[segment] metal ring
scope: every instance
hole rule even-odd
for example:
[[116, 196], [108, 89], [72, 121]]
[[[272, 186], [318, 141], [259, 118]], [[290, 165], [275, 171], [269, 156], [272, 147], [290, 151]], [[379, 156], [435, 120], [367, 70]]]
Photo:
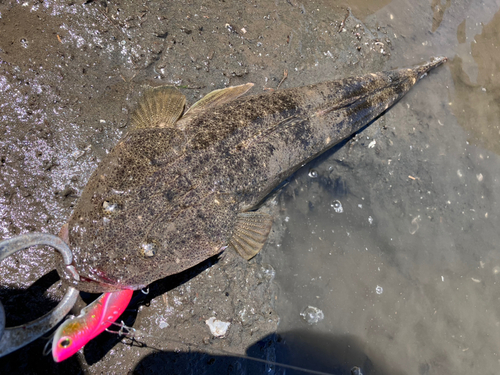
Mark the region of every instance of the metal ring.
[[63, 257], [64, 262], [66, 265], [70, 265], [72, 261], [72, 253], [67, 244], [59, 237], [51, 234], [43, 233], [28, 233], [30, 234], [25, 234], [0, 242], [0, 261], [18, 251], [36, 245], [47, 245], [52, 247], [59, 251]]
[[[79, 291], [72, 287], [69, 287], [65, 295], [55, 309], [41, 317], [29, 323], [13, 327], [5, 328], [5, 316], [2, 314], [4, 309], [0, 301], [0, 357], [8, 354], [32, 342], [47, 332], [54, 327], [64, 318], [74, 305], [78, 296]], [[62, 254], [65, 265], [70, 267], [72, 260], [72, 254], [67, 244], [58, 237], [50, 234], [42, 233], [31, 233], [22, 235], [0, 242], [0, 261], [18, 251], [36, 245], [47, 245], [53, 247]]]

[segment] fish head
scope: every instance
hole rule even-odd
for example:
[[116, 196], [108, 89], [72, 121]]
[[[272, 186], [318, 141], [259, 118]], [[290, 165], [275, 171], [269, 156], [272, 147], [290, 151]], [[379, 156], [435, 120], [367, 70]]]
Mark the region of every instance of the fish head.
[[[61, 277], [77, 289], [92, 293], [111, 292], [126, 289], [136, 290], [141, 289], [154, 281], [187, 269], [221, 252], [227, 243], [228, 230], [231, 226], [226, 224], [231, 221], [232, 211], [226, 207], [216, 209], [201, 202], [196, 204], [197, 198], [188, 206], [177, 206], [170, 210], [157, 211], [151, 208], [152, 198], [141, 203], [123, 197], [119, 211], [107, 217], [102, 208], [107, 206], [111, 200], [108, 194], [90, 202], [83, 195], [67, 226], [63, 228], [60, 235], [68, 244], [73, 253], [73, 266], [79, 276], [79, 281], [74, 280], [71, 274], [63, 268], [58, 269]], [[126, 208], [130, 205], [135, 205], [129, 212]]]
[[[196, 177], [185, 173], [193, 168], [182, 156], [184, 135], [173, 128], [136, 130], [123, 138], [101, 162], [87, 183], [67, 224], [61, 231], [60, 236], [69, 246], [73, 253], [73, 266], [81, 280], [75, 281], [71, 273], [61, 265], [58, 269], [61, 278], [79, 290], [92, 293], [112, 292], [125, 289], [142, 289], [153, 281], [182, 271], [220, 252], [225, 243], [226, 205], [205, 203], [207, 195], [210, 198], [211, 190], [195, 180]], [[218, 210], [211, 208], [215, 204]]]

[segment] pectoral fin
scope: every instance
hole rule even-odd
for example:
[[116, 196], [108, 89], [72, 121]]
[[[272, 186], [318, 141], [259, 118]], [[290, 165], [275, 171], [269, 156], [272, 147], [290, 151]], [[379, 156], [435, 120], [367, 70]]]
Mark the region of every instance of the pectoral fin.
[[161, 86], [151, 89], [145, 92], [131, 118], [131, 123], [134, 128], [158, 128], [173, 127], [176, 122], [181, 116], [185, 106], [186, 98], [181, 92], [174, 87], [170, 86]]
[[191, 106], [188, 111], [186, 111], [185, 115], [193, 115], [201, 111], [206, 109], [215, 107], [231, 101], [241, 96], [253, 87], [254, 83], [248, 83], [242, 85], [230, 87], [213, 91], [208, 94], [198, 101]]
[[233, 233], [228, 243], [237, 253], [247, 260], [253, 258], [263, 247], [267, 239], [271, 229], [273, 221], [272, 216], [268, 214], [259, 212], [246, 212], [237, 214], [237, 218]]

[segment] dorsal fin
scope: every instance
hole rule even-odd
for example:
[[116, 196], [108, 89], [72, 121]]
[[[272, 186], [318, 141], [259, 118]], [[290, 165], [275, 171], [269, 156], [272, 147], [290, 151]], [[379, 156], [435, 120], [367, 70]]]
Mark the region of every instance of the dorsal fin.
[[266, 213], [258, 212], [244, 212], [238, 214], [233, 232], [228, 244], [231, 247], [246, 260], [253, 258], [263, 247], [267, 239], [271, 229], [273, 221], [272, 216]]
[[146, 91], [137, 106], [131, 117], [131, 125], [135, 128], [158, 128], [173, 127], [175, 123], [181, 116], [185, 106], [186, 98], [179, 90], [172, 86], [160, 86]]
[[192, 105], [185, 114], [191, 116], [201, 111], [206, 109], [215, 107], [231, 101], [241, 96], [251, 89], [255, 85], [252, 83], [248, 83], [241, 85], [237, 86], [233, 86], [226, 88], [212, 91], [201, 99]]

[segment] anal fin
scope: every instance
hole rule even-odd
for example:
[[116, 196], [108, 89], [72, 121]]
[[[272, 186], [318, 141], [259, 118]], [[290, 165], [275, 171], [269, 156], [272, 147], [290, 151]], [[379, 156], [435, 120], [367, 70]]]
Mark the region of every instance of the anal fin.
[[263, 247], [269, 235], [273, 222], [272, 216], [268, 214], [260, 212], [244, 212], [238, 214], [233, 232], [228, 244], [231, 247], [240, 255], [245, 259], [248, 260], [258, 254]]

